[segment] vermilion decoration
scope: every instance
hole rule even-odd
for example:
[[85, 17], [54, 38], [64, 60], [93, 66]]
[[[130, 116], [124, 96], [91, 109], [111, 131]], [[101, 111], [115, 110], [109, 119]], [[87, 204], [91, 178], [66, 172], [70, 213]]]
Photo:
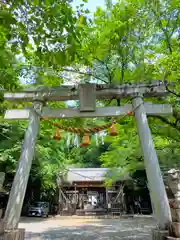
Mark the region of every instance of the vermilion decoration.
[[88, 146], [90, 143], [90, 137], [88, 135], [84, 135], [82, 139], [82, 143], [80, 145], [81, 147]]
[[117, 131], [115, 123], [114, 122], [110, 128], [110, 131], [109, 132], [110, 136], [117, 136]]
[[56, 140], [61, 140], [60, 131], [60, 129], [58, 128], [56, 128], [56, 133], [54, 137], [53, 135], [53, 139]]

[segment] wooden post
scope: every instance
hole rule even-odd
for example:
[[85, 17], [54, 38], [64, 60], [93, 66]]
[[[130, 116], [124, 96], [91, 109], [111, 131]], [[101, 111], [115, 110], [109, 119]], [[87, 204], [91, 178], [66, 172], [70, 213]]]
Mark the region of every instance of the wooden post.
[[5, 179], [5, 173], [4, 172], [0, 172], [0, 192], [2, 190], [4, 181]]
[[61, 187], [59, 185], [58, 187], [59, 192], [58, 199], [58, 212], [60, 215], [62, 210], [63, 206], [62, 208], [63, 204], [62, 199]]
[[[3, 188], [3, 184], [5, 179], [5, 173], [4, 172], [0, 172], [0, 192], [1, 192]], [[1, 219], [3, 212], [3, 210], [0, 206], [0, 219]], [[2, 228], [2, 226], [1, 228], [2, 224], [0, 220], [0, 232]]]
[[109, 198], [108, 200], [108, 187], [105, 188], [106, 194], [106, 205], [108, 209]]
[[[4, 219], [5, 223], [5, 229], [9, 230], [14, 229], [16, 229], [18, 226], [25, 194], [27, 186], [30, 171], [34, 155], [36, 139], [38, 134], [40, 122], [40, 119], [37, 113], [33, 110], [32, 110], [30, 115], [28, 127], [25, 133], [25, 136], [20, 157], [19, 162], [17, 169], [12, 186], [7, 206]], [[42, 106], [42, 104], [34, 104], [34, 108], [39, 111]]]
[[158, 227], [160, 229], [164, 230], [168, 228], [169, 224], [171, 221], [171, 216], [170, 209], [166, 192], [158, 160], [156, 152], [149, 127], [143, 100], [141, 97], [135, 97], [132, 101], [133, 108], [135, 108], [135, 117], [137, 125], [137, 128], [141, 144], [142, 151], [144, 156], [146, 171], [148, 182], [152, 203], [154, 207], [155, 214]]

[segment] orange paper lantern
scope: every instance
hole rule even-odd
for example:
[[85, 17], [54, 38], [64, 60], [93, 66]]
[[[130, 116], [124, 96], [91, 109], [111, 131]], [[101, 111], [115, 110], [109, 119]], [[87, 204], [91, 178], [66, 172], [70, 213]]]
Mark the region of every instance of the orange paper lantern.
[[86, 146], [88, 146], [90, 143], [90, 137], [88, 135], [84, 135], [82, 141], [81, 146], [80, 144], [81, 147]]
[[117, 131], [116, 126], [117, 125], [113, 124], [112, 125], [110, 128], [110, 136], [117, 136]]
[[59, 141], [57, 140], [61, 140], [60, 131], [60, 129], [58, 128], [56, 128], [56, 133], [54, 137], [53, 138], [53, 139]]

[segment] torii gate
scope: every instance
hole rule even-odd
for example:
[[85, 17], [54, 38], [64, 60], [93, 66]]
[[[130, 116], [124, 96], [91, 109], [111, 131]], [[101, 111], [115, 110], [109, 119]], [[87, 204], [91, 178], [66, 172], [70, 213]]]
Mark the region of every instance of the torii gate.
[[[81, 84], [77, 86], [45, 87], [40, 87], [33, 89], [29, 89], [16, 93], [4, 93], [4, 99], [11, 101], [28, 102], [32, 102], [33, 106], [29, 109], [17, 110], [7, 110], [5, 114], [5, 119], [24, 120], [28, 120], [29, 122], [25, 135], [19, 162], [12, 186], [5, 215], [5, 219], [6, 229], [16, 229], [18, 225], [25, 194], [30, 171], [35, 148], [36, 139], [39, 131], [40, 121], [40, 116], [44, 118], [80, 118], [84, 117], [88, 118], [93, 117], [121, 116], [134, 109], [134, 114], [137, 124], [137, 128], [144, 157], [145, 164], [149, 187], [151, 199], [159, 230], [160, 229], [167, 229], [167, 225], [171, 222], [171, 215], [166, 192], [157, 156], [152, 138], [147, 119], [147, 115], [172, 115], [172, 109], [171, 105], [165, 104], [158, 104], [144, 103], [143, 97], [153, 97], [166, 96], [168, 93], [166, 89], [166, 84], [162, 81], [155, 81], [148, 84], [105, 85], [87, 84]], [[96, 99], [121, 99], [124, 98], [130, 98], [133, 104], [128, 104], [121, 107], [112, 107], [96, 108]], [[52, 109], [45, 106], [47, 101], [55, 101], [76, 100], [80, 99], [80, 108], [74, 109]]]

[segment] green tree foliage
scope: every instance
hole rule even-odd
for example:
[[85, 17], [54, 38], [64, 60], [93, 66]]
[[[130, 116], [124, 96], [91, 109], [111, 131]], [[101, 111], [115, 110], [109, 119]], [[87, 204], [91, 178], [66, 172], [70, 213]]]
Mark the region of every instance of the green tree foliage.
[[[88, 12], [83, 5], [78, 6], [76, 11], [72, 9], [70, 2], [66, 0], [50, 1], [23, 1], [5, 1], [1, 3], [0, 20], [0, 68], [1, 88], [12, 91], [22, 86], [18, 78], [31, 84], [37, 84], [51, 86], [61, 84], [64, 80], [73, 82], [84, 81], [91, 81], [118, 84], [137, 82], [148, 82], [154, 79], [162, 80], [166, 79], [169, 83], [175, 81], [175, 86], [166, 88], [171, 94], [165, 99], [145, 99], [154, 103], [171, 103], [174, 107], [174, 115], [169, 117], [149, 116], [149, 122], [160, 161], [163, 165], [170, 166], [178, 163], [179, 159], [180, 115], [179, 116], [180, 78], [180, 33], [179, 29], [180, 21], [180, 4], [179, 0], [159, 1], [128, 0], [118, 1], [114, 4], [110, 1], [106, 1], [106, 9], [98, 8], [92, 19], [88, 17]], [[55, 187], [54, 183], [57, 174], [66, 170], [67, 165], [93, 167], [104, 166], [116, 169], [123, 168], [124, 172], [131, 171], [144, 168], [142, 155], [139, 146], [138, 136], [136, 130], [135, 121], [130, 117], [118, 121], [118, 137], [105, 137], [105, 146], [96, 147], [94, 139], [89, 148], [67, 148], [65, 140], [56, 143], [51, 137], [56, 130], [47, 123], [42, 121], [33, 167], [31, 173], [32, 178], [40, 178], [43, 188], [50, 188]], [[27, 123], [21, 122], [4, 122], [1, 115], [0, 136], [0, 167], [6, 171], [14, 172], [20, 152], [21, 143]], [[110, 119], [89, 120], [83, 119], [61, 120], [56, 122], [70, 126], [86, 126], [102, 124], [111, 120]], [[101, 101], [97, 103], [102, 106], [112, 105], [122, 105], [126, 103], [123, 99], [114, 100], [109, 101]], [[1, 114], [8, 107], [23, 108], [20, 104], [2, 102], [1, 107]], [[51, 107], [64, 107], [64, 104], [56, 103], [51, 103]], [[62, 134], [66, 139], [66, 134]]]
[[10, 47], [12, 52], [20, 54], [25, 58], [22, 74], [26, 76], [31, 74], [34, 79], [30, 79], [32, 83], [52, 85], [52, 81], [54, 85], [59, 85], [62, 81], [57, 72], [57, 69], [61, 69], [62, 67], [71, 64], [75, 59], [76, 51], [80, 40], [79, 38], [83, 31], [83, 25], [88, 23], [83, 8], [83, 3], [76, 12], [72, 8], [70, 1], [66, 0], [52, 1], [25, 1], [18, 0], [20, 1], [8, 1], [1, 4], [0, 19], [0, 23], [5, 30]]
[[71, 165], [82, 167], [87, 167], [91, 168], [96, 167], [101, 167], [101, 163], [100, 159], [99, 159], [102, 153], [106, 152], [109, 146], [108, 142], [107, 144], [106, 142], [103, 146], [100, 141], [98, 146], [96, 146], [94, 140], [89, 147], [83, 148], [75, 148], [73, 147], [70, 153], [71, 157]]
[[[91, 53], [91, 63], [98, 61], [107, 71], [105, 78], [107, 82], [117, 83], [118, 82], [123, 83], [148, 81], [154, 79], [159, 79], [171, 81], [175, 81], [175, 88], [170, 88], [166, 89], [172, 94], [166, 99], [153, 100], [153, 102], [169, 102], [173, 104], [175, 108], [173, 117], [163, 118], [165, 117], [155, 116], [156, 120], [150, 116], [149, 122], [152, 130], [155, 143], [161, 163], [170, 166], [178, 163], [179, 159], [178, 147], [179, 129], [178, 104], [179, 92], [179, 27], [180, 17], [179, 2], [175, 1], [159, 1], [148, 3], [140, 1], [120, 1], [114, 5], [108, 15], [102, 9], [98, 9], [95, 15], [95, 22], [94, 29], [99, 29], [88, 41], [85, 50]], [[142, 160], [142, 156], [139, 147], [135, 125], [132, 121], [126, 121], [125, 125], [120, 124], [118, 137], [110, 140], [112, 143], [108, 151], [104, 153], [101, 157], [104, 166], [112, 166], [116, 167], [120, 166], [128, 171], [132, 171], [143, 167]]]
[[[38, 83], [48, 85], [58, 85], [63, 80], [56, 73], [55, 69], [63, 66], [73, 61], [74, 53], [78, 39], [79, 24], [83, 24], [86, 20], [82, 15], [81, 6], [79, 10], [79, 15], [73, 11], [69, 1], [40, 1], [8, 1], [0, 4], [0, 49], [1, 53], [0, 60], [0, 70], [1, 86], [2, 90], [11, 91], [15, 90], [21, 86], [19, 76], [23, 82]], [[54, 142], [50, 137], [55, 133], [55, 129], [45, 123], [41, 123], [41, 130], [36, 150], [31, 176], [33, 179], [40, 178], [43, 187], [54, 187], [54, 180], [59, 170], [68, 158], [68, 154], [64, 153], [64, 142], [58, 143]], [[2, 102], [1, 107], [0, 138], [1, 145], [0, 150], [0, 169], [5, 172], [14, 174], [17, 164], [27, 123], [19, 122], [5, 122], [3, 119], [4, 110], [8, 108], [22, 108], [21, 104]], [[57, 103], [50, 106], [62, 107], [62, 104]]]

